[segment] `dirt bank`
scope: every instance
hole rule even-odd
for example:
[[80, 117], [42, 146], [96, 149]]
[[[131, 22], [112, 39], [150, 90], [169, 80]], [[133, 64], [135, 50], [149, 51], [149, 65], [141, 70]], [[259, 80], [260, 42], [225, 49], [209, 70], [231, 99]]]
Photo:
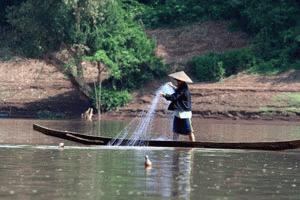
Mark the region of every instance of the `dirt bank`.
[[[48, 64], [42, 60], [28, 59], [14, 58], [13, 60], [0, 62], [0, 116], [5, 117], [48, 117], [52, 118], [63, 117], [79, 117], [84, 110], [90, 106], [90, 104], [71, 83], [63, 73], [57, 70], [55, 66]], [[90, 81], [97, 78], [92, 74], [96, 74], [90, 69], [86, 69], [86, 78]]]
[[162, 29], [148, 30], [147, 34], [154, 39], [158, 43], [156, 51], [157, 56], [162, 57], [166, 63], [172, 64], [173, 68], [174, 66], [183, 64], [194, 56], [201, 55], [212, 51], [217, 52], [221, 52], [233, 49], [245, 47], [248, 45], [248, 38], [246, 34], [240, 31], [232, 32], [227, 29], [231, 22], [218, 21], [220, 22], [212, 21], [206, 21], [208, 22], [199, 23], [187, 26], [180, 27], [167, 29], [166, 28]]
[[[226, 79], [218, 83], [197, 83], [190, 85], [193, 102], [193, 112], [195, 117], [207, 118], [230, 119], [263, 119], [300, 120], [300, 114], [300, 78], [300, 71], [291, 71], [274, 76], [266, 76], [239, 74]], [[248, 45], [247, 35], [241, 32], [234, 32], [228, 31], [228, 26], [230, 22], [206, 22], [173, 29], [159, 29], [146, 32], [157, 41], [158, 47], [156, 51], [157, 55], [163, 58], [165, 62], [172, 65], [174, 71], [177, 70], [185, 69], [185, 62], [194, 56], [203, 54], [212, 51], [222, 52], [228, 50], [245, 47]], [[151, 83], [147, 87], [136, 93], [136, 97], [134, 102], [112, 114], [117, 115], [130, 115], [134, 116], [142, 110], [146, 109], [153, 97], [153, 93], [160, 85], [169, 80], [157, 80], [157, 83]], [[163, 115], [165, 107], [157, 111]]]
[[[298, 99], [300, 95], [300, 71], [292, 71], [274, 76], [265, 76], [241, 74], [224, 80], [218, 83], [199, 83], [191, 84], [190, 87], [192, 95], [193, 109], [194, 117], [204, 118], [231, 119], [259, 119], [270, 120], [274, 119], [281, 120], [300, 120], [300, 100]], [[140, 93], [136, 93], [135, 101], [128, 105], [127, 107], [121, 108], [117, 115], [134, 115], [147, 107], [150, 103], [154, 93], [146, 93], [142, 91]], [[148, 86], [154, 91], [158, 88], [159, 84], [155, 85]], [[161, 108], [158, 112], [163, 115], [165, 112], [165, 108]], [[147, 91], [151, 91], [149, 88]]]

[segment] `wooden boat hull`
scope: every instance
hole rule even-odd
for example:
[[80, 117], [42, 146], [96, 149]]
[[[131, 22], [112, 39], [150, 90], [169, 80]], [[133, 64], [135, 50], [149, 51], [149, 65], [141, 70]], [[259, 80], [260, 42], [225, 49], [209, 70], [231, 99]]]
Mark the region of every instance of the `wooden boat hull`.
[[[211, 142], [200, 142], [178, 141], [172, 141], [150, 140], [142, 140], [134, 142], [137, 144], [142, 144], [143, 146], [162, 147], [175, 147], [198, 148], [207, 148], [230, 149], [242, 149], [265, 150], [280, 150], [295, 149], [300, 148], [300, 140], [287, 141], [273, 142], [251, 142], [241, 143], [231, 142], [227, 143]], [[47, 135], [56, 137], [76, 142], [87, 145], [109, 145], [113, 138], [104, 137], [87, 135], [74, 132], [57, 130], [41, 126], [42, 125], [33, 124], [33, 129], [39, 132]], [[116, 139], [115, 143], [120, 143], [119, 146], [128, 146], [132, 141], [126, 139], [124, 140], [120, 140]]]

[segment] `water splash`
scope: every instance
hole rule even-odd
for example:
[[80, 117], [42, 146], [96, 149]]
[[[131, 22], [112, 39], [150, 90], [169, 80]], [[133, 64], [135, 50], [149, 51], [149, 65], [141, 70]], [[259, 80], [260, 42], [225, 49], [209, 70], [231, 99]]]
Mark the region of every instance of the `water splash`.
[[[128, 138], [129, 139], [126, 145], [131, 146], [141, 146], [145, 145], [143, 141], [151, 139], [152, 127], [155, 116], [158, 103], [162, 100], [165, 108], [168, 103], [164, 98], [161, 98], [161, 93], [170, 94], [174, 93], [174, 89], [167, 83], [166, 83], [158, 89], [155, 93], [155, 95], [151, 102], [150, 106], [147, 112], [145, 111], [142, 112], [141, 115], [132, 120], [127, 127], [122, 130], [115, 138], [110, 141], [109, 145], [113, 145], [118, 146], [124, 143], [124, 140]], [[127, 137], [131, 134], [129, 133], [132, 133], [130, 137]]]

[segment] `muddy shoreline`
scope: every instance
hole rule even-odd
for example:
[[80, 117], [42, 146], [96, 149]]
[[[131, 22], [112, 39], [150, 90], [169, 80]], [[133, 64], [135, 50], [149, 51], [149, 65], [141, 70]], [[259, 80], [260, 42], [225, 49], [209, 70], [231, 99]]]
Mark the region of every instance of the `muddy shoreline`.
[[[235, 112], [235, 114], [227, 113], [219, 113], [221, 112], [214, 113], [210, 111], [194, 114], [193, 115], [193, 119], [213, 120], [232, 121], [237, 121], [262, 122], [268, 122], [272, 121], [277, 122], [300, 122], [300, 116], [299, 114], [295, 116], [285, 115], [280, 113], [276, 113], [272, 116], [268, 116], [264, 114], [256, 113]], [[15, 112], [14, 114], [10, 116], [5, 112], [0, 112], [0, 118], [5, 119], [31, 119], [64, 120], [77, 120], [81, 119], [80, 114], [70, 115], [66, 115], [62, 117], [60, 115], [57, 117], [38, 117], [36, 113], [32, 112], [27, 112], [26, 114], [22, 113]], [[139, 113], [131, 112], [133, 113], [122, 113], [116, 112], [114, 113], [106, 113], [101, 115], [101, 119], [106, 120], [122, 120], [139, 116]], [[166, 115], [158, 114], [159, 117], [164, 118], [166, 117]], [[98, 120], [98, 116], [93, 117], [93, 121]], [[52, 114], [55, 115], [55, 113]]]
[[[192, 94], [193, 118], [208, 119], [231, 120], [263, 120], [300, 121], [300, 108], [298, 100], [293, 103], [289, 98], [300, 95], [300, 70], [288, 72], [274, 76], [265, 76], [242, 74], [221, 81], [216, 83], [196, 83], [189, 86]], [[0, 87], [2, 94], [0, 97], [0, 118], [25, 118], [48, 119], [78, 119], [85, 110], [89, 108], [91, 104], [87, 99], [83, 98], [79, 91], [58, 71], [53, 70], [54, 67], [45, 64], [41, 61], [39, 61], [40, 66], [35, 63], [32, 67], [26, 68], [31, 76], [20, 78], [7, 75], [2, 77], [2, 83]], [[133, 93], [134, 100], [127, 105], [115, 111], [102, 114], [103, 118], [119, 118], [136, 117], [143, 111], [147, 110], [154, 96], [154, 91], [162, 84], [169, 80], [166, 79], [154, 84], [152, 83], [146, 86], [142, 89]], [[166, 116], [167, 111], [165, 106], [160, 105], [157, 109], [157, 115], [162, 117]], [[48, 68], [48, 72], [36, 75], [37, 67], [41, 67], [44, 71]], [[15, 67], [21, 67], [14, 63], [10, 62], [7, 67], [11, 73], [11, 64]], [[30, 77], [37, 77], [33, 82]], [[10, 77], [14, 80], [4, 80]]]
[[[248, 121], [281, 121], [300, 122], [300, 113], [286, 113], [278, 111], [275, 111], [267, 113], [262, 111], [258, 112], [241, 111], [227, 111], [225, 112], [208, 110], [204, 111], [193, 111], [193, 118], [208, 120], [213, 120]], [[14, 108], [9, 108], [11, 109], [11, 113], [8, 111], [0, 111], [0, 118], [19, 119], [63, 119], [61, 120], [70, 119], [81, 119], [81, 114], [80, 110], [61, 112], [63, 111], [58, 112], [51, 110], [47, 110], [43, 116], [39, 112], [30, 110]], [[101, 113], [101, 118], [107, 120], [121, 120], [129, 118], [133, 118], [138, 117], [143, 110], [127, 110], [125, 111], [117, 111], [105, 113]], [[159, 111], [155, 114], [159, 117], [164, 118], [168, 116], [165, 111]], [[98, 115], [96, 112], [93, 117], [93, 120], [98, 120]], [[4, 110], [3, 106], [0, 110]]]

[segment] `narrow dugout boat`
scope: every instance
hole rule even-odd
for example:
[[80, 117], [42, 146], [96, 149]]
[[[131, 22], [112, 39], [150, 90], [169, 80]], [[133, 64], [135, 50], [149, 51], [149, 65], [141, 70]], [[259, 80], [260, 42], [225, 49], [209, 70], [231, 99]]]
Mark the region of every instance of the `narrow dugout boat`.
[[[300, 140], [285, 141], [275, 142], [228, 142], [224, 143], [220, 142], [200, 142], [178, 141], [173, 141], [151, 140], [143, 140], [141, 141], [137, 141], [137, 143], [142, 144], [146, 146], [157, 147], [175, 147], [198, 148], [207, 148], [230, 149], [241, 149], [264, 150], [280, 150], [295, 149], [300, 148]], [[76, 142], [87, 145], [108, 145], [113, 138], [87, 135], [79, 133], [74, 132], [51, 129], [37, 124], [33, 124], [33, 129], [39, 132], [47, 135], [56, 137]], [[123, 139], [125, 140], [120, 140], [120, 146], [127, 146], [131, 141], [127, 139]]]

